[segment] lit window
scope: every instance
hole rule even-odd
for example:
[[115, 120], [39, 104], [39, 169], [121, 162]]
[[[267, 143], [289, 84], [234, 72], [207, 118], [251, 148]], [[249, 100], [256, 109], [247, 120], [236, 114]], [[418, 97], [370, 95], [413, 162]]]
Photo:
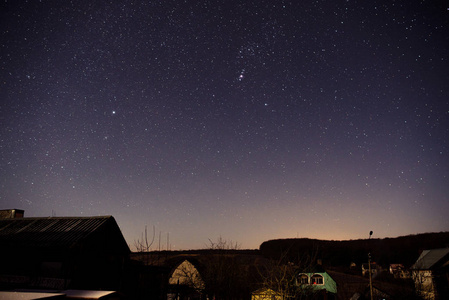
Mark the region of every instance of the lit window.
[[301, 274], [299, 277], [299, 283], [302, 284], [308, 284], [309, 282], [309, 277], [305, 274]]
[[314, 274], [311, 278], [312, 284], [320, 284], [320, 285], [324, 284], [323, 276], [322, 276], [318, 274]]

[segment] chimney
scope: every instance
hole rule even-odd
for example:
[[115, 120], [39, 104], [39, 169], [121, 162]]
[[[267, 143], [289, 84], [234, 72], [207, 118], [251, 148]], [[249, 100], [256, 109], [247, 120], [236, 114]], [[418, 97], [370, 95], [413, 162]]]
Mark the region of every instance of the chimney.
[[8, 209], [4, 210], [0, 210], [0, 219], [10, 219], [23, 218], [24, 216], [24, 210], [18, 209]]

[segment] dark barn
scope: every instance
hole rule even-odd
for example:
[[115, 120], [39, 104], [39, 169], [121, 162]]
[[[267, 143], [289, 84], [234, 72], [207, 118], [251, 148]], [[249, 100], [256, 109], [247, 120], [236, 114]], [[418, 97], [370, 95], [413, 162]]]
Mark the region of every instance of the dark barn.
[[122, 287], [125, 266], [130, 254], [129, 248], [113, 216], [100, 216], [98, 217], [59, 217], [37, 218], [20, 218], [0, 219], [0, 246], [1, 250], [0, 261], [0, 289], [32, 288], [62, 290], [67, 289], [88, 289], [121, 291]]

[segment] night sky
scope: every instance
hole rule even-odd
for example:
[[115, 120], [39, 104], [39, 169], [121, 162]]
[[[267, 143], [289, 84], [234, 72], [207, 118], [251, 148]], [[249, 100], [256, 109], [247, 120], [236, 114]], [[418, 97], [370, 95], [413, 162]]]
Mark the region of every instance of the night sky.
[[279, 0], [229, 1], [198, 0], [120, 1], [81, 0], [73, 1], [5, 1], [0, 4], [0, 126], [0, 209], [14, 208], [25, 209], [25, 217], [114, 215], [131, 247], [147, 226], [150, 234], [155, 226], [157, 250], [159, 238], [163, 248], [178, 249], [202, 248], [219, 237], [239, 243], [241, 248], [256, 248], [267, 239], [301, 237], [337, 240], [367, 238], [372, 229], [376, 238], [449, 230], [449, 4], [445, 1], [283, 1]]

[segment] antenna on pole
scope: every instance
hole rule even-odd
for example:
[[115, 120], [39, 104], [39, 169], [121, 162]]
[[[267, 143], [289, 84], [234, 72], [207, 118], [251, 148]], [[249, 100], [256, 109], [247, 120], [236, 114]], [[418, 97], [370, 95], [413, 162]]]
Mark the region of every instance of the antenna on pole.
[[167, 234], [167, 251], [171, 250], [169, 247], [169, 231]]

